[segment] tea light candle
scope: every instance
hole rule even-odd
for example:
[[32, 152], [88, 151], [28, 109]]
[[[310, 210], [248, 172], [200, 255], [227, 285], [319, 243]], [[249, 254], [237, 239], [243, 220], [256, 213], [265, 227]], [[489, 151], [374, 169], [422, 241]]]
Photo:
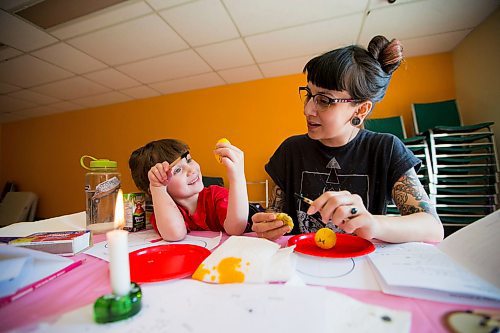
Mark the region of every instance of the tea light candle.
[[109, 250], [110, 266], [109, 264], [111, 285], [114, 294], [118, 296], [124, 296], [128, 294], [130, 290], [130, 272], [128, 246], [128, 232], [120, 229], [125, 225], [124, 214], [123, 195], [120, 189], [116, 200], [115, 213], [115, 219], [114, 223], [116, 230], [111, 231], [106, 233]]

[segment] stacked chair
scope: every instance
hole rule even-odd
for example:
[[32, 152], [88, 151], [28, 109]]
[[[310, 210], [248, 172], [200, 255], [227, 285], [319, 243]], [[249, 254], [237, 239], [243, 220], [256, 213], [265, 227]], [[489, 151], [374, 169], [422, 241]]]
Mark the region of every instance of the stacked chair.
[[455, 99], [441, 102], [413, 104], [412, 107], [415, 132], [426, 136], [430, 149], [435, 186], [435, 193], [431, 193], [431, 198], [436, 203], [437, 211], [444, 226], [457, 229], [475, 221], [480, 218], [498, 209], [499, 177], [498, 159], [494, 135], [491, 128], [494, 123], [490, 122], [463, 126], [460, 118], [460, 114]]
[[[369, 119], [365, 120], [364, 125], [365, 129], [375, 132], [386, 133], [390, 133], [396, 136], [413, 152], [415, 156], [421, 159], [422, 164], [418, 174], [420, 181], [428, 194], [435, 194], [433, 169], [431, 163], [431, 158], [429, 148], [425, 136], [407, 137], [402, 116], [396, 116], [387, 118]], [[398, 209], [393, 203], [387, 206], [387, 215], [395, 216], [400, 214]]]

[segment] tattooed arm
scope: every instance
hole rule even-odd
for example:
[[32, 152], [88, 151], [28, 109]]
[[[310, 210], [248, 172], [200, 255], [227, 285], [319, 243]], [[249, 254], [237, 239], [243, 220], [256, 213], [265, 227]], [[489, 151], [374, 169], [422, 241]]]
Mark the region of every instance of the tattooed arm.
[[402, 216], [398, 217], [376, 216], [377, 221], [380, 226], [376, 238], [390, 242], [404, 242], [415, 241], [438, 242], [442, 240], [444, 234], [443, 227], [438, 216], [435, 208], [424, 189], [419, 180], [415, 171], [412, 167], [394, 185], [392, 191], [393, 200], [400, 211]]
[[413, 213], [424, 212], [430, 214], [438, 221], [440, 221], [435, 208], [420, 182], [414, 169], [412, 168], [403, 175], [395, 184], [392, 190], [392, 196], [394, 202], [403, 216], [413, 214]]

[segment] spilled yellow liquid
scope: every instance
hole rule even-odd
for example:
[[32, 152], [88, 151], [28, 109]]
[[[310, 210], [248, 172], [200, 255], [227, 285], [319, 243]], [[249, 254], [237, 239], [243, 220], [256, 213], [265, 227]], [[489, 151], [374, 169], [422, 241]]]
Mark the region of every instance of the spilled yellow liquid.
[[222, 259], [217, 268], [219, 275], [219, 283], [240, 283], [244, 281], [245, 277], [244, 273], [237, 269], [241, 269], [241, 263], [242, 259], [234, 257], [230, 257]]
[[[199, 266], [192, 276], [192, 278], [201, 281], [207, 281], [205, 276], [209, 275], [210, 282], [227, 283], [240, 283], [244, 282], [245, 278], [245, 274], [241, 271], [242, 265], [242, 259], [235, 257], [229, 257], [221, 260], [217, 266], [213, 266], [213, 270], [217, 272], [218, 274], [214, 274], [215, 272], [211, 272], [211, 269], [205, 268], [204, 263]], [[245, 262], [246, 267], [250, 266], [250, 262]], [[217, 282], [216, 280], [217, 275], [219, 278]]]
[[201, 281], [203, 281], [205, 275], [210, 274], [210, 270], [205, 268], [203, 264], [201, 264], [197, 269], [192, 276], [192, 278]]

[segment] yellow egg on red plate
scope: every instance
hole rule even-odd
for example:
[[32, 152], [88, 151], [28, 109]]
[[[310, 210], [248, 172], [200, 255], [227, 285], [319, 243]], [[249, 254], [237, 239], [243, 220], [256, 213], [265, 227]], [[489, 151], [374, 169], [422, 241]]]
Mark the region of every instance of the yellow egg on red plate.
[[[230, 141], [229, 140], [225, 138], [222, 138], [217, 141], [216, 145], [217, 147], [217, 144], [222, 143], [226, 143], [230, 144]], [[222, 163], [222, 157], [220, 155], [216, 154], [215, 155], [216, 160], [220, 163]]]
[[319, 247], [323, 249], [330, 249], [334, 247], [336, 243], [336, 238], [337, 238], [335, 233], [332, 229], [328, 228], [320, 228], [315, 234], [314, 241], [315, 239], [315, 244]]

